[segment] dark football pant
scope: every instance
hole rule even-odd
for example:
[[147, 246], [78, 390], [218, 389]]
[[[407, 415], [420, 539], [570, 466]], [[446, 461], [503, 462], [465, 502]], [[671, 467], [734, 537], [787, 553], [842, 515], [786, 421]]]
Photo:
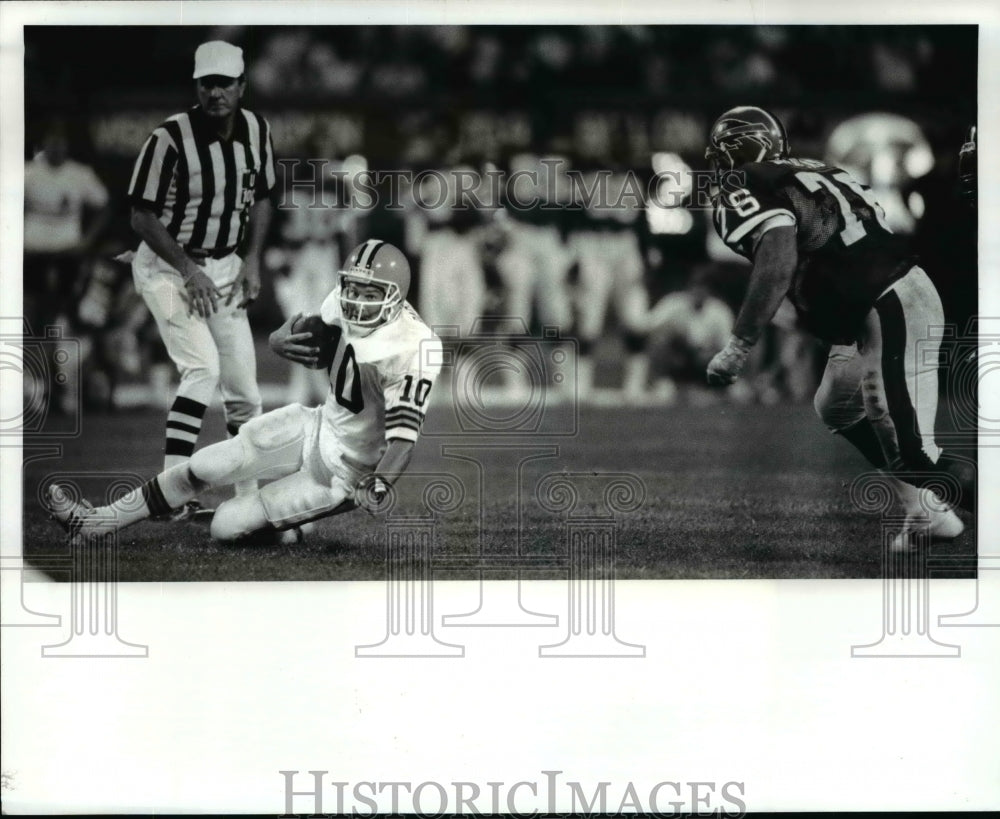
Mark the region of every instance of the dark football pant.
[[830, 430], [843, 434], [877, 467], [893, 473], [918, 486], [931, 482], [944, 470], [957, 477], [961, 486], [960, 506], [971, 510], [976, 489], [970, 472], [960, 461], [943, 456], [933, 434], [938, 400], [938, 357], [944, 321], [942, 306], [935, 287], [922, 269], [915, 267], [883, 293], [867, 316], [863, 333], [855, 346], [833, 345], [814, 403], [817, 412]]

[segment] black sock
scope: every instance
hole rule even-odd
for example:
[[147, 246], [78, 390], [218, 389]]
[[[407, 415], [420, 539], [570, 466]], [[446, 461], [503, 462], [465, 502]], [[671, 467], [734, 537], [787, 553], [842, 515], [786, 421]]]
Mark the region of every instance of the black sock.
[[976, 465], [970, 458], [943, 451], [940, 456], [936, 465], [937, 469], [951, 475], [958, 482], [960, 490], [959, 507], [973, 514], [976, 510]]
[[863, 454], [870, 463], [878, 469], [887, 469], [887, 462], [879, 440], [868, 418], [863, 418], [854, 424], [843, 429], [835, 430], [836, 434], [841, 435]]

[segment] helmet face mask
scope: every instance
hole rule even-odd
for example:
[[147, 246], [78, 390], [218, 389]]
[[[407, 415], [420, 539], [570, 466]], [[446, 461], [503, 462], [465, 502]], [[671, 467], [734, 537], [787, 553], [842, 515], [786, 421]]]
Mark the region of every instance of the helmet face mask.
[[356, 248], [348, 255], [348, 263], [340, 273], [340, 293], [339, 298], [342, 316], [347, 323], [360, 328], [372, 329], [392, 321], [399, 314], [409, 289], [410, 281], [409, 264], [402, 252], [392, 245], [372, 238]]
[[728, 110], [716, 120], [710, 132], [709, 143], [705, 156], [717, 171], [731, 170], [749, 162], [760, 162], [769, 159], [787, 158], [788, 154], [787, 138], [783, 127], [779, 120], [764, 109], [750, 106], [742, 106]]
[[344, 320], [356, 326], [370, 328], [386, 323], [396, 316], [397, 309], [402, 302], [397, 284], [390, 282], [354, 276], [345, 273], [340, 276], [340, 300], [341, 310]]

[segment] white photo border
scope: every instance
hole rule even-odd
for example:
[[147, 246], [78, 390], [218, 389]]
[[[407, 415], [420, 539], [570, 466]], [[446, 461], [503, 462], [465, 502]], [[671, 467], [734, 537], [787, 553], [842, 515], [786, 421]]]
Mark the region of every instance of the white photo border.
[[[129, 638], [150, 644], [147, 660], [44, 660], [32, 629], [5, 629], [2, 636], [3, 794], [5, 812], [283, 812], [285, 771], [323, 771], [328, 781], [423, 782], [545, 782], [545, 770], [557, 770], [591, 794], [600, 781], [612, 781], [612, 811], [629, 781], [641, 796], [659, 782], [742, 782], [748, 810], [978, 810], [1000, 807], [996, 760], [1000, 754], [1000, 629], [948, 629], [950, 641], [963, 643], [957, 659], [852, 660], [850, 645], [877, 639], [880, 581], [628, 581], [617, 587], [620, 632], [648, 648], [644, 660], [539, 660], [535, 642], [499, 628], [480, 635], [461, 660], [357, 660], [353, 646], [374, 640], [384, 628], [382, 583], [228, 583], [122, 584], [118, 601]], [[1000, 7], [988, 2], [757, 2], [606, 3], [592, 2], [357, 2], [342, 3], [182, 2], [9, 3], [0, 12], [0, 135], [0, 317], [21, 313], [21, 220], [23, 196], [23, 25], [216, 25], [238, 16], [241, 25], [316, 23], [715, 23], [724, 24], [979, 23], [980, 315], [1000, 317], [1000, 150]], [[21, 535], [21, 452], [0, 447], [0, 531], [5, 542]], [[979, 504], [980, 551], [999, 552], [1000, 506]], [[981, 498], [994, 495], [1000, 468], [996, 449], [980, 450]], [[935, 581], [935, 594], [961, 611], [973, 581]], [[38, 606], [65, 607], [66, 585], [40, 584], [31, 591]], [[21, 393], [17, 381], [4, 380], [4, 418]], [[563, 584], [539, 584], [531, 594], [559, 602]]]

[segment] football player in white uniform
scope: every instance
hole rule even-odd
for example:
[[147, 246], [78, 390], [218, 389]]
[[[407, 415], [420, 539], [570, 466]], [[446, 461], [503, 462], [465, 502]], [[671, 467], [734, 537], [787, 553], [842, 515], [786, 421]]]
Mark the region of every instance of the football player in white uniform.
[[85, 501], [75, 501], [66, 487], [51, 485], [47, 499], [52, 517], [75, 538], [117, 530], [190, 500], [200, 491], [249, 479], [273, 480], [252, 494], [231, 499], [218, 506], [210, 527], [213, 539], [234, 540], [265, 531], [291, 530], [316, 519], [362, 507], [375, 514], [397, 476], [406, 469], [421, 427], [429, 391], [440, 368], [442, 344], [406, 301], [411, 273], [405, 256], [394, 246], [372, 238], [353, 251], [339, 277], [339, 286], [324, 300], [319, 317], [294, 316], [271, 335], [271, 348], [279, 355], [306, 366], [329, 370], [330, 390], [324, 405], [312, 409], [295, 403], [248, 421], [234, 438], [200, 449], [188, 462], [172, 467], [108, 506], [96, 508]]

